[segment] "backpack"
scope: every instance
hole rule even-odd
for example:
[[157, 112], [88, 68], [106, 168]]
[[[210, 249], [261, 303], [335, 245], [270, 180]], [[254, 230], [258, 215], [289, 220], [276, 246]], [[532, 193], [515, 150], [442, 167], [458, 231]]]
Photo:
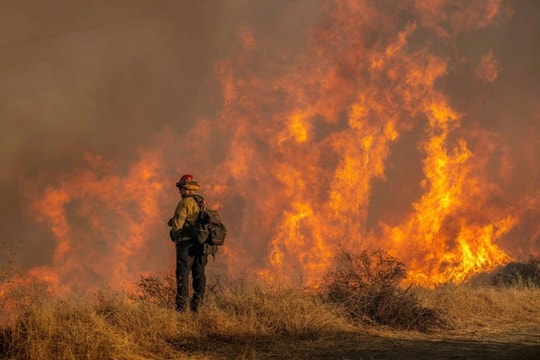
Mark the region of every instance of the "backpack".
[[199, 206], [199, 214], [191, 231], [192, 238], [196, 239], [202, 246], [202, 254], [215, 254], [218, 250], [218, 246], [223, 245], [227, 234], [227, 230], [222, 221], [218, 210], [208, 209], [205, 201], [202, 196], [193, 194], [195, 195], [191, 195], [197, 202]]

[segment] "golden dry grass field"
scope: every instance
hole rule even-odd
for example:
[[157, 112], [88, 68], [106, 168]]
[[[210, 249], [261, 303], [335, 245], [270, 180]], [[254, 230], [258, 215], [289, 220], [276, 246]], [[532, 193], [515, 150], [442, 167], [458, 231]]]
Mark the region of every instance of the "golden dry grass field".
[[448, 326], [421, 331], [384, 326], [366, 319], [353, 321], [339, 305], [328, 303], [312, 290], [263, 288], [240, 281], [211, 281], [209, 295], [203, 311], [197, 314], [179, 314], [166, 306], [171, 297], [166, 278], [155, 287], [137, 296], [123, 292], [103, 290], [84, 298], [77, 296], [47, 296], [38, 288], [27, 288], [2, 295], [1, 356], [7, 359], [295, 359], [533, 359], [540, 355], [540, 289], [527, 287], [498, 288], [489, 286], [446, 285], [433, 289], [410, 289], [422, 305], [440, 311], [448, 322]]

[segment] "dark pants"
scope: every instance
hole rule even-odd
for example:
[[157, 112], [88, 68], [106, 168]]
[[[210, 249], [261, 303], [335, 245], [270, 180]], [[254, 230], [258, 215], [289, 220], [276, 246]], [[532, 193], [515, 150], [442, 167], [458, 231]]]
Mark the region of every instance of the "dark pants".
[[199, 255], [201, 246], [198, 242], [192, 241], [184, 241], [182, 242], [176, 242], [176, 276], [177, 284], [176, 305], [177, 311], [185, 311], [189, 295], [189, 273], [192, 272], [192, 277], [193, 295], [190, 304], [190, 311], [197, 312], [199, 305], [203, 302], [206, 285], [205, 267], [208, 261], [208, 255]]

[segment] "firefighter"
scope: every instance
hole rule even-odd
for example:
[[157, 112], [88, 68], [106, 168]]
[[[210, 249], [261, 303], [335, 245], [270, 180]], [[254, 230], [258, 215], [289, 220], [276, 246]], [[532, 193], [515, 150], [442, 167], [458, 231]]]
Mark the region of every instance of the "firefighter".
[[[189, 272], [192, 276], [193, 295], [189, 304], [191, 312], [197, 312], [204, 298], [206, 283], [205, 267], [208, 261], [208, 255], [203, 254], [200, 243], [190, 235], [190, 229], [196, 222], [200, 209], [197, 199], [197, 191], [201, 188], [192, 175], [187, 174], [182, 176], [176, 185], [182, 198], [178, 203], [173, 216], [169, 221], [171, 240], [176, 244], [176, 280], [177, 284], [176, 303], [176, 310], [181, 312], [186, 311], [189, 294]], [[199, 199], [205, 200], [201, 196]]]

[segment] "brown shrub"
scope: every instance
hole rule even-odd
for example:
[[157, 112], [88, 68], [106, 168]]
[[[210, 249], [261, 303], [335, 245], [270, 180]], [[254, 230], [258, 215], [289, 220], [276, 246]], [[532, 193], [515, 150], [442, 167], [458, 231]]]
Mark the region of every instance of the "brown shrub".
[[140, 276], [139, 280], [135, 285], [135, 292], [130, 293], [128, 297], [133, 300], [138, 301], [148, 302], [164, 308], [175, 309], [176, 279], [174, 273], [169, 273], [163, 276], [158, 275]]
[[414, 292], [409, 288], [404, 289], [399, 285], [405, 276], [404, 264], [380, 250], [369, 253], [365, 251], [359, 254], [351, 254], [341, 250], [336, 257], [336, 267], [330, 271], [324, 279], [322, 287], [324, 297], [328, 302], [341, 305], [345, 308], [349, 317], [356, 321], [386, 325], [399, 328], [423, 330], [448, 327], [450, 323], [442, 311], [428, 308], [421, 306]]
[[496, 286], [501, 286], [506, 287], [513, 286], [540, 287], [540, 257], [531, 256], [527, 262], [512, 262], [495, 272], [492, 279], [492, 284]]

